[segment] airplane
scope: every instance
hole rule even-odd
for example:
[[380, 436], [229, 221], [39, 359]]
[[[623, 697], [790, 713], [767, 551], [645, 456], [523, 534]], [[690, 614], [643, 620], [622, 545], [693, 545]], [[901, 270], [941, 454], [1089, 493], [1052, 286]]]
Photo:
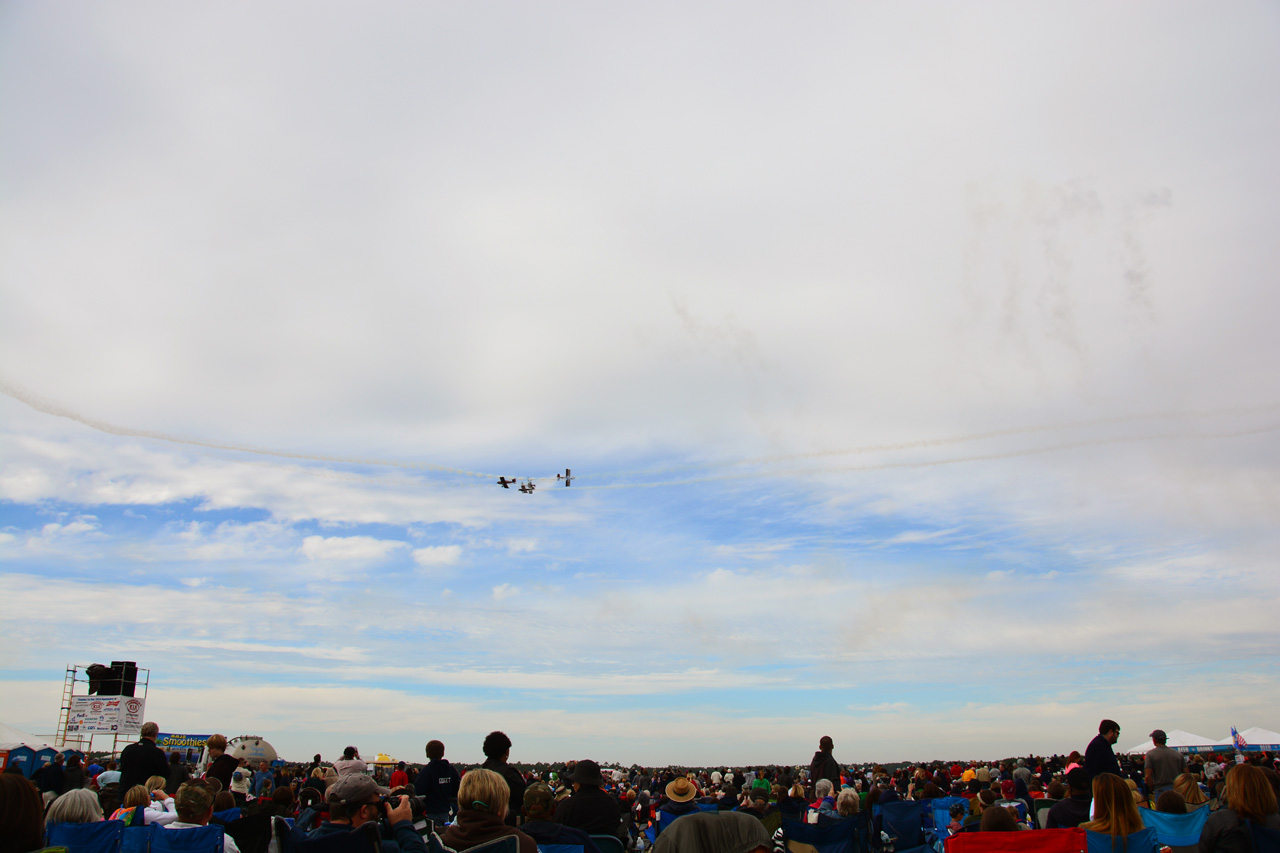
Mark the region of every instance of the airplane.
[[519, 486], [519, 491], [526, 494], [534, 492], [536, 485], [530, 478], [523, 484]]
[[517, 480], [513, 478], [510, 479], [500, 476], [497, 482], [500, 485], [505, 489], [509, 489], [509, 486], [517, 482]]
[[569, 487], [573, 478], [570, 475], [570, 469], [566, 468], [565, 474], [556, 476], [557, 481], [563, 480], [566, 487]]

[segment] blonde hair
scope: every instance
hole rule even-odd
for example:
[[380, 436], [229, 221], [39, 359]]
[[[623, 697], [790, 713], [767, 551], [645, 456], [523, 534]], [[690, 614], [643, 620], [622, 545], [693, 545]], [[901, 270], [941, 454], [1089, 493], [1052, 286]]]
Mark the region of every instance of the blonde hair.
[[1094, 809], [1094, 820], [1081, 825], [1086, 829], [1116, 837], [1125, 837], [1144, 828], [1144, 824], [1129, 787], [1121, 777], [1108, 773], [1100, 773], [1093, 779], [1092, 790]]
[[1241, 764], [1229, 770], [1225, 779], [1223, 793], [1228, 807], [1240, 817], [1260, 822], [1268, 816], [1277, 812], [1277, 797], [1264, 772], [1258, 767], [1247, 764]]
[[836, 800], [836, 809], [839, 815], [844, 816], [851, 816], [857, 814], [860, 808], [860, 798], [857, 792], [850, 788], [844, 788], [839, 793]]
[[1175, 779], [1173, 789], [1182, 796], [1189, 809], [1202, 805], [1209, 800], [1200, 788], [1194, 777], [1189, 773], [1183, 773]]
[[210, 750], [216, 750], [224, 753], [228, 744], [226, 737], [220, 734], [214, 734], [209, 737], [206, 742], [206, 747]]
[[165, 777], [157, 775], [153, 775], [146, 780], [144, 786], [149, 793], [158, 791], [163, 794], [163, 790], [167, 782]]
[[46, 816], [46, 823], [91, 823], [103, 820], [103, 812], [96, 795], [88, 789], [74, 789], [63, 794], [50, 804]]
[[143, 785], [133, 785], [125, 794], [121, 803], [122, 807], [133, 807], [150, 805], [151, 800], [150, 794]]
[[498, 774], [483, 768], [477, 768], [466, 773], [462, 778], [458, 794], [459, 808], [490, 813], [501, 818], [505, 817], [509, 804], [510, 790], [505, 780]]

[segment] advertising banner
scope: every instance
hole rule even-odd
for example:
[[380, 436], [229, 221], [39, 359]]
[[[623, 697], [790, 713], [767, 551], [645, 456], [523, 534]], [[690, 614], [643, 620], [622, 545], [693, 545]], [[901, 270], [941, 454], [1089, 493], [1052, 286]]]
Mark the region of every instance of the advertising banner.
[[133, 697], [89, 695], [91, 696], [72, 696], [67, 727], [68, 734], [137, 733], [141, 728], [145, 711], [145, 700]]
[[160, 733], [157, 738], [157, 744], [170, 758], [176, 752], [179, 756], [179, 760], [184, 764], [195, 765], [199, 760], [206, 742], [212, 734], [190, 734]]

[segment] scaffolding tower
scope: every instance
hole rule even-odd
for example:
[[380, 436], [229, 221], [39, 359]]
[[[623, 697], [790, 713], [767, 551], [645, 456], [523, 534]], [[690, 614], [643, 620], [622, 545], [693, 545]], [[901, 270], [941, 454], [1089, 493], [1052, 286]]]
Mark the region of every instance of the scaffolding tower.
[[[119, 753], [122, 738], [126, 745], [136, 739], [137, 731], [118, 731], [109, 733], [80, 732], [68, 733], [73, 697], [80, 695], [89, 695], [89, 678], [86, 672], [89, 666], [68, 664], [66, 668], [57, 730], [55, 737], [55, 745], [77, 749], [86, 754], [91, 751], [95, 736], [100, 738], [111, 737], [110, 753], [116, 757]], [[134, 698], [146, 699], [149, 683], [150, 669], [138, 668], [134, 691]], [[85, 685], [82, 692], [76, 693], [77, 684]]]

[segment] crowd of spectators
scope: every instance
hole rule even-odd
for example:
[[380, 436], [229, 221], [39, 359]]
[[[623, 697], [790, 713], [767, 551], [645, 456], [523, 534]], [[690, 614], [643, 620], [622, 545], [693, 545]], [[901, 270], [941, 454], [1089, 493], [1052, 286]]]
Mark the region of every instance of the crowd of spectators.
[[[189, 767], [155, 749], [153, 723], [115, 761], [85, 766], [78, 756], [53, 762], [29, 781], [19, 773], [0, 773], [0, 853], [22, 853], [42, 847], [45, 823], [82, 823], [107, 819], [179, 829], [215, 823], [227, 827], [224, 853], [237, 853], [236, 822], [257, 815], [294, 819], [295, 832], [323, 835], [379, 825], [384, 853], [427, 853], [429, 841], [461, 852], [500, 837], [515, 836], [521, 853], [536, 853], [538, 844], [576, 844], [587, 853], [601, 853], [593, 837], [612, 836], [631, 849], [642, 849], [656, 838], [655, 853], [676, 848], [680, 835], [721, 833], [745, 853], [774, 850], [784, 818], [814, 825], [840, 821], [865, 813], [873, 841], [882, 838], [877, 807], [900, 801], [950, 800], [948, 832], [1002, 831], [1079, 826], [1114, 836], [1127, 836], [1143, 827], [1142, 808], [1181, 814], [1208, 807], [1199, 853], [1249, 853], [1241, 838], [1250, 822], [1279, 829], [1280, 758], [1268, 753], [1186, 756], [1165, 747], [1163, 731], [1152, 732], [1154, 748], [1145, 755], [1115, 755], [1119, 725], [1105, 719], [1084, 754], [1012, 757], [996, 761], [939, 761], [897, 765], [842, 763], [835, 758], [833, 739], [824, 736], [808, 765], [728, 767], [605, 767], [589, 759], [550, 764], [512, 764], [512, 740], [496, 731], [483, 740], [484, 764], [472, 767], [451, 764], [439, 739], [426, 744], [426, 763], [368, 764], [352, 746], [330, 765], [317, 755], [308, 763], [251, 763], [228, 754], [224, 736], [209, 737], [205, 767]], [[673, 820], [712, 811], [738, 813], [734, 820]]]

